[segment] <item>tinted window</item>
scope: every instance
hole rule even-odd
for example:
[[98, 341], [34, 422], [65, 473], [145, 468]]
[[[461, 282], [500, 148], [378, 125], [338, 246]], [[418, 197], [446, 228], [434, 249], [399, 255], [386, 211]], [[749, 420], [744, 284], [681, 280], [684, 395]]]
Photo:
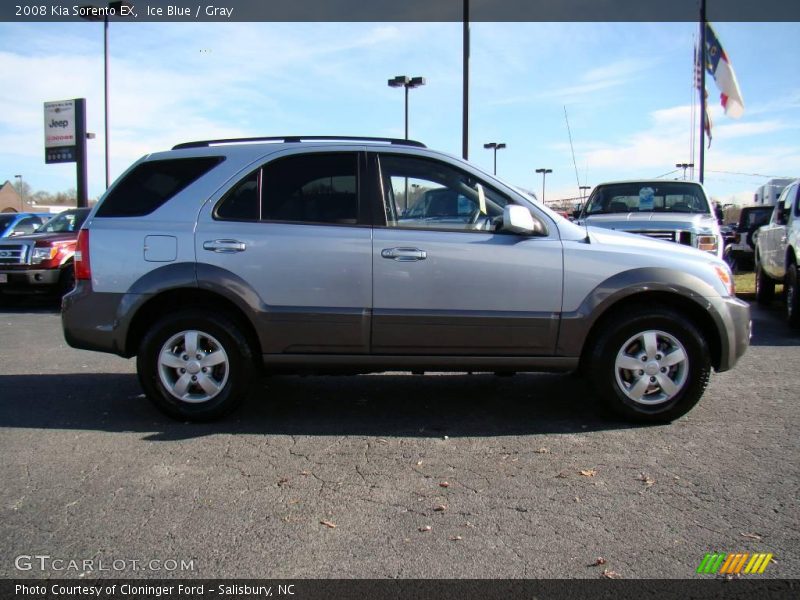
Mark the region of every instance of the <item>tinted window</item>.
[[247, 177], [234, 187], [223, 199], [216, 209], [216, 217], [225, 220], [241, 220], [250, 221], [259, 219], [259, 183], [260, 169]]
[[0, 232], [10, 225], [16, 217], [16, 215], [11, 214], [7, 215], [0, 215]]
[[357, 156], [351, 152], [331, 154], [308, 154], [286, 157], [269, 163], [262, 168], [262, 196], [261, 219], [268, 220], [347, 224], [356, 224], [358, 215], [357, 172]]
[[207, 172], [224, 159], [220, 157], [200, 157], [196, 158], [161, 160], [150, 161], [139, 164], [119, 182], [105, 199], [95, 215], [99, 217], [122, 217], [147, 215], [161, 206], [168, 200]]

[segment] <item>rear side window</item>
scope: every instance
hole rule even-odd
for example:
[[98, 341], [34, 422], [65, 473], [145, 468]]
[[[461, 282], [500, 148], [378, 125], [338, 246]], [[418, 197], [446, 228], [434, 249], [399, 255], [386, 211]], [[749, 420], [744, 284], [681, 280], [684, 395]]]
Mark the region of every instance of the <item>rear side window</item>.
[[303, 154], [281, 158], [268, 163], [236, 184], [217, 206], [215, 213], [216, 219], [252, 221], [257, 220], [328, 224], [357, 224], [359, 207], [358, 194], [358, 157], [356, 153], [337, 153]]
[[158, 160], [141, 163], [130, 172], [117, 184], [98, 209], [96, 217], [124, 217], [143, 216], [151, 213], [222, 161], [224, 157], [198, 157], [196, 158]]
[[351, 224], [356, 224], [358, 215], [357, 174], [357, 158], [354, 153], [335, 154], [308, 154], [287, 157], [264, 165], [262, 177], [262, 220]]

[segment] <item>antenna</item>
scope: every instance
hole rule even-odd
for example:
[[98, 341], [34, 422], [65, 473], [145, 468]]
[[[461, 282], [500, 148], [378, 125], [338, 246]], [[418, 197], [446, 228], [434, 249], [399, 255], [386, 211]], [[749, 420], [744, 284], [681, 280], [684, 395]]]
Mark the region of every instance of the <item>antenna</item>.
[[[568, 118], [566, 106], [564, 105], [565, 118], [569, 139], [574, 167], [576, 176], [576, 180], [578, 188], [578, 195], [581, 196], [580, 182], [575, 156], [572, 138]], [[586, 233], [584, 243], [590, 243], [590, 239], [586, 219], [585, 211], [586, 203], [584, 202], [581, 208], [581, 214], [584, 215], [583, 222]]]
[[568, 118], [566, 106], [564, 105], [565, 120], [566, 122], [571, 150], [573, 163], [575, 171], [576, 177], [576, 183], [578, 187], [578, 195], [580, 195], [580, 184], [578, 171], [575, 156], [572, 138]]

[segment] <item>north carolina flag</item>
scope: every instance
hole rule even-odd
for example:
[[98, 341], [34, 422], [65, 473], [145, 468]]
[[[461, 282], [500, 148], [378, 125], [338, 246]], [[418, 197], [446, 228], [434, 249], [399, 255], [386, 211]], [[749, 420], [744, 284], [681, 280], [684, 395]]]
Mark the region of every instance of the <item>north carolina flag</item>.
[[744, 111], [744, 105], [733, 68], [714, 31], [710, 24], [705, 23], [706, 63], [707, 72], [712, 75], [721, 94], [721, 102], [726, 115], [735, 118], [741, 117]]

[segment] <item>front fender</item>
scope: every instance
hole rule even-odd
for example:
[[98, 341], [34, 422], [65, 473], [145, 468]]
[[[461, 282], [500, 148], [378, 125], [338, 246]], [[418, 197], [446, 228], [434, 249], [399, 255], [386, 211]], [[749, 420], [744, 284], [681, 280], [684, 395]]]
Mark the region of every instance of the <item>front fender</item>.
[[714, 306], [720, 298], [719, 294], [712, 286], [695, 275], [671, 269], [647, 267], [633, 269], [615, 274], [596, 286], [584, 299], [577, 310], [562, 313], [556, 353], [562, 356], [579, 356], [582, 352], [584, 344], [592, 328], [603, 315], [620, 302], [640, 295], [643, 301], [649, 294], [671, 295], [680, 301], [689, 301], [707, 313], [718, 329], [724, 326], [724, 320]]

